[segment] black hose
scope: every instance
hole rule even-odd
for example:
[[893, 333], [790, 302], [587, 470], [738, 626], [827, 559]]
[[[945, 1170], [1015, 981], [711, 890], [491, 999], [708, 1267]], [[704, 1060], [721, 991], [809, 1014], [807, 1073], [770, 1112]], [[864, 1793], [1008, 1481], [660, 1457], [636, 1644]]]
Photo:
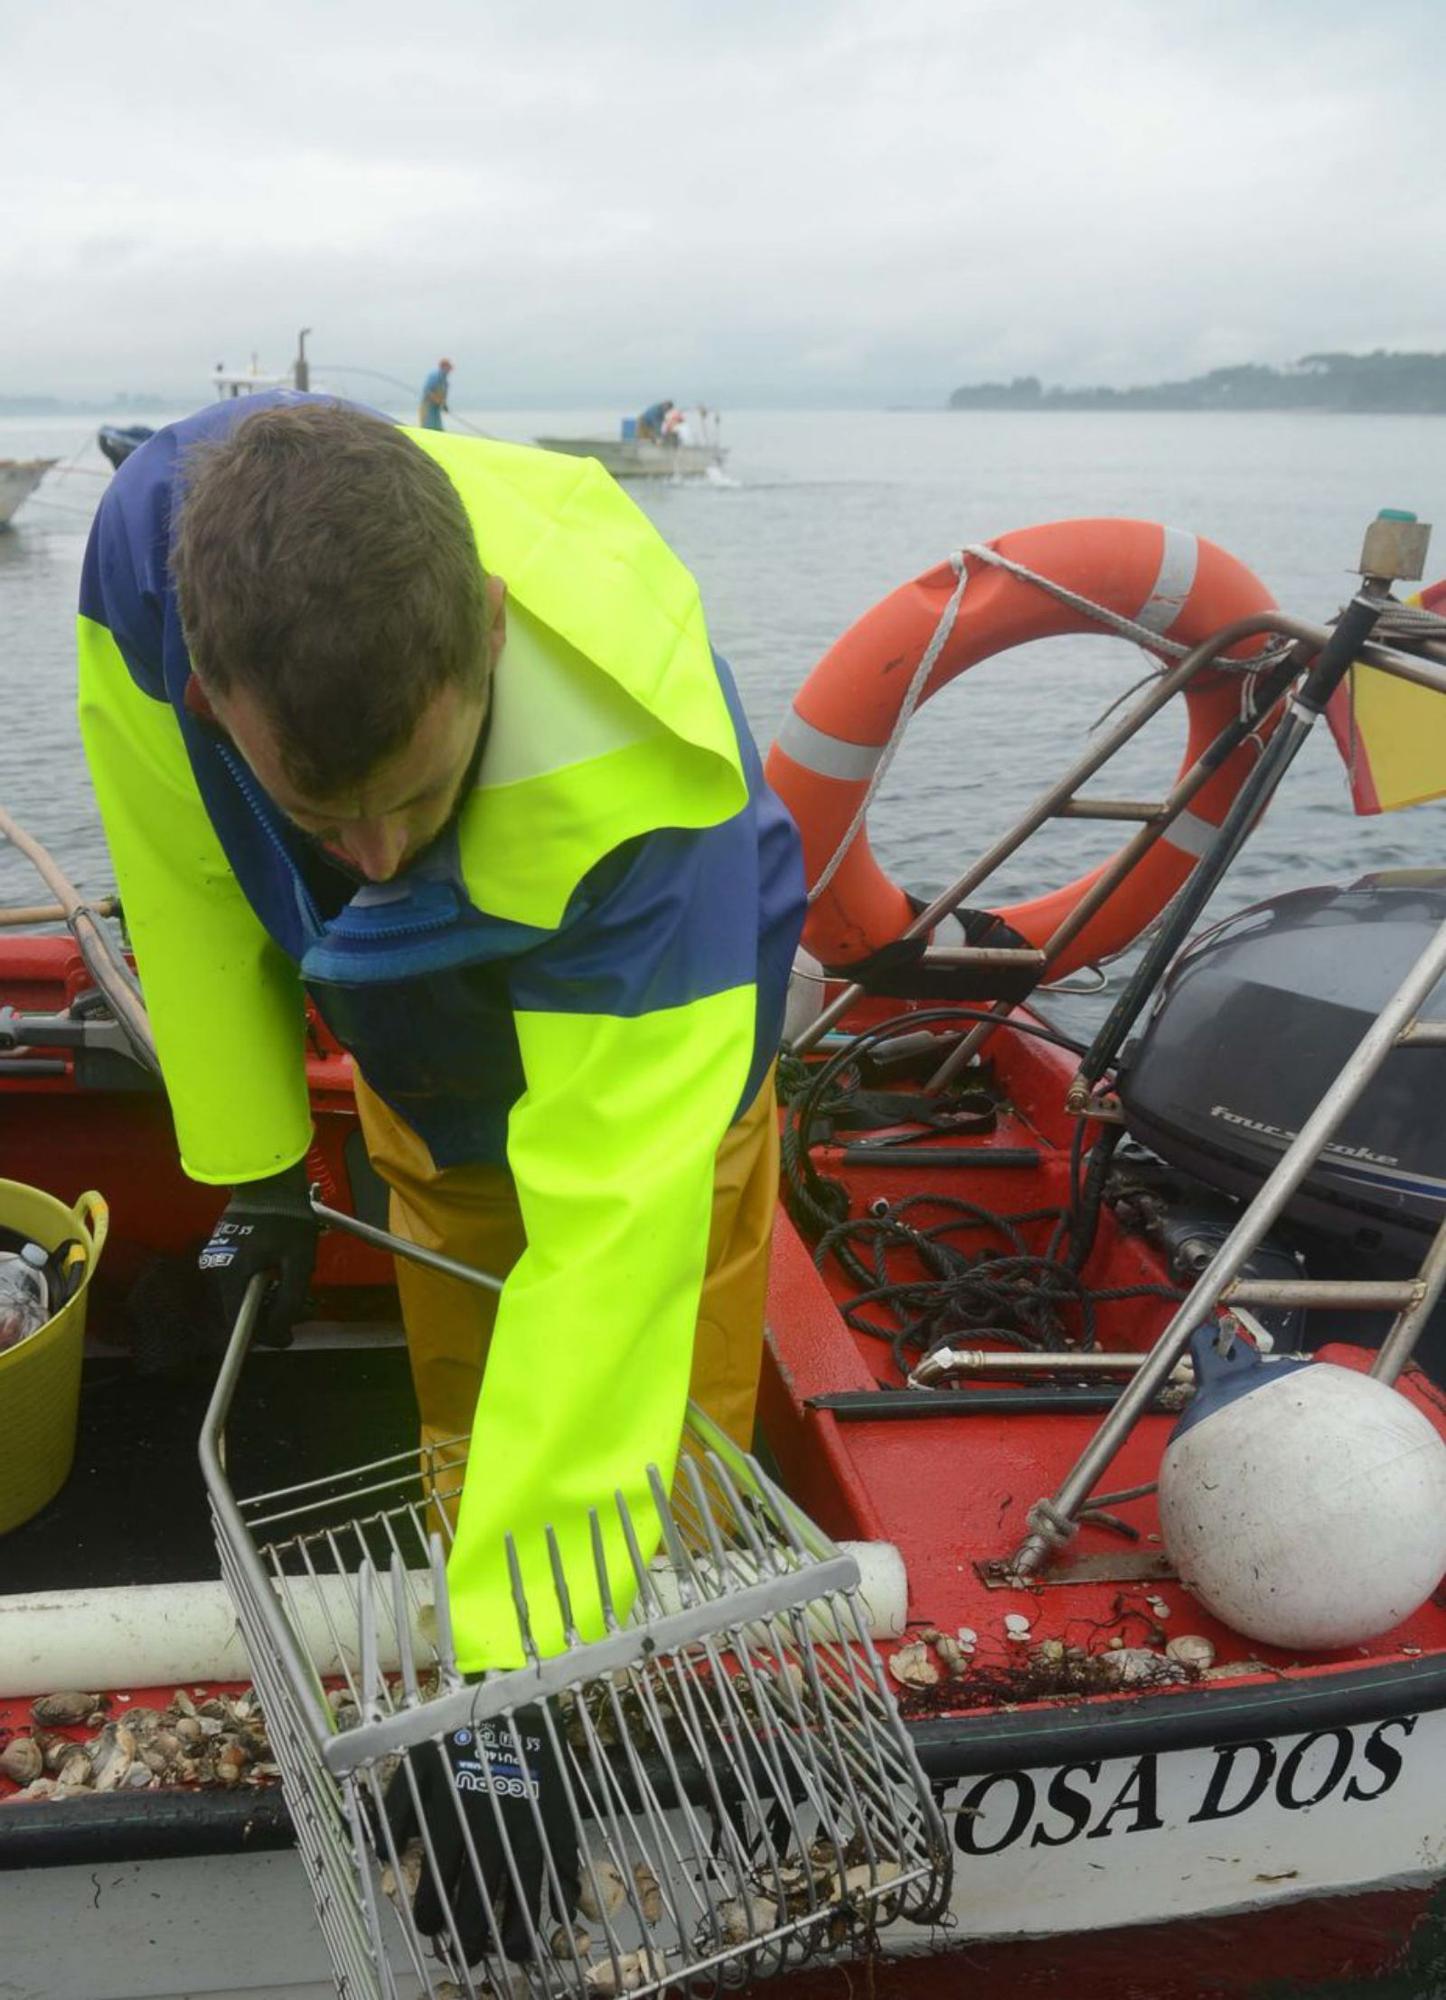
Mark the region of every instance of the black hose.
[[[1083, 1274], [1097, 1237], [1109, 1162], [1123, 1132], [1107, 1126], [1085, 1160], [1085, 1122], [1080, 1120], [1072, 1137], [1069, 1204], [1006, 1212], [960, 1197], [924, 1192], [875, 1205], [868, 1215], [854, 1216], [845, 1183], [821, 1174], [811, 1158], [817, 1121], [843, 1111], [859, 1090], [861, 1056], [904, 1026], [975, 1019], [999, 1020], [992, 1012], [951, 1006], [894, 1016], [857, 1036], [814, 1068], [785, 1057], [780, 1087], [789, 1107], [783, 1135], [784, 1196], [791, 1215], [812, 1246], [819, 1267], [833, 1258], [855, 1289], [839, 1309], [855, 1331], [887, 1343], [900, 1376], [907, 1376], [918, 1356], [963, 1335], [1048, 1352], [1097, 1345], [1096, 1307], [1119, 1299], [1181, 1296], [1171, 1286], [1090, 1287]], [[1054, 1224], [1044, 1254], [1032, 1252], [1024, 1227], [1045, 1222]], [[1055, 1043], [1064, 1039], [1053, 1031], [1011, 1020], [1004, 1024]], [[895, 1267], [901, 1256], [914, 1268], [902, 1278]], [[886, 1165], [894, 1149], [879, 1146], [876, 1159]]]

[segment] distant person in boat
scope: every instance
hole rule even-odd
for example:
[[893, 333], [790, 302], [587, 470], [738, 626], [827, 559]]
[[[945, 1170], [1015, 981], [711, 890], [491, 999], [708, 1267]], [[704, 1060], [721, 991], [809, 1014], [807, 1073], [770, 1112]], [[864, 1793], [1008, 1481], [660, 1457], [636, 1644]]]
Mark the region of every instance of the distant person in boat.
[[442, 358], [425, 379], [422, 390], [418, 421], [421, 428], [432, 430], [444, 430], [442, 418], [448, 407], [449, 377], [454, 365], [449, 358]]
[[[740, 1443], [752, 1432], [778, 1163], [773, 1064], [804, 903], [798, 833], [765, 783], [728, 668], [712, 650], [693, 577], [599, 466], [480, 439], [432, 439], [331, 399], [260, 393], [173, 424], [119, 470], [100, 503], [84, 564], [79, 641], [81, 728], [154, 1027], [185, 1169], [228, 1197], [201, 1263], [225, 1321], [255, 1273], [273, 1274], [266, 1333], [281, 1343], [305, 1308], [317, 1237], [309, 1202], [306, 998], [354, 1057], [360, 1126], [399, 1232], [506, 1278], [500, 1300], [408, 1264], [397, 1271], [424, 1440], [473, 1435], [450, 1575], [460, 1661], [472, 1673], [520, 1660], [502, 1538], [514, 1534], [544, 1653], [562, 1648], [543, 1532], [552, 1524], [575, 1580], [590, 1574], [588, 1511], [619, 1491], [645, 1516], [649, 1463], [671, 1476], [689, 1389]], [[573, 1606], [586, 1634], [601, 1635], [601, 1609], [584, 1598]]]
[[640, 439], [659, 442], [663, 435], [665, 422], [674, 405], [670, 399], [663, 399], [647, 407], [637, 418], [637, 434]]

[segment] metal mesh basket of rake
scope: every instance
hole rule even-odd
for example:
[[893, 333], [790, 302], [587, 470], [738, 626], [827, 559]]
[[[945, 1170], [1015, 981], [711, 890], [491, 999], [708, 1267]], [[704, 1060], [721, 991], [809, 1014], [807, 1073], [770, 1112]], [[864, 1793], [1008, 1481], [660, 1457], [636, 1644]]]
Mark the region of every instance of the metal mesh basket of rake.
[[[936, 1921], [949, 1895], [945, 1831], [866, 1632], [855, 1561], [828, 1541], [706, 1417], [692, 1409], [672, 1494], [653, 1472], [647, 1523], [615, 1497], [627, 1565], [621, 1593], [594, 1515], [590, 1575], [569, 1577], [550, 1540], [552, 1604], [528, 1604], [514, 1550], [508, 1553], [523, 1666], [467, 1682], [456, 1669], [445, 1580], [450, 1519], [465, 1460], [465, 1439], [284, 1490], [238, 1499], [225, 1470], [224, 1427], [261, 1293], [255, 1286], [228, 1348], [201, 1443], [222, 1570], [235, 1603], [337, 1984], [347, 2000], [402, 2000], [402, 1996], [708, 1994], [849, 1949], [869, 1948], [884, 1925]], [[602, 1608], [603, 1638], [579, 1640], [572, 1608], [579, 1586]], [[562, 1652], [541, 1658], [532, 1633], [540, 1614], [567, 1635]]]

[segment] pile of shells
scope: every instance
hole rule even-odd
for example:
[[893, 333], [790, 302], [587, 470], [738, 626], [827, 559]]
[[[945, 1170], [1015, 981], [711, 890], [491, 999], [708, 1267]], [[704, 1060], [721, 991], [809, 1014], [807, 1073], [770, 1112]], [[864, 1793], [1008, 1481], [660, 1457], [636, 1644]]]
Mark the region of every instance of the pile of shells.
[[167, 1707], [119, 1706], [111, 1697], [76, 1691], [42, 1696], [32, 1703], [30, 1733], [14, 1735], [0, 1756], [0, 1772], [19, 1787], [12, 1800], [62, 1799], [120, 1790], [155, 1790], [170, 1786], [256, 1787], [279, 1778], [255, 1691], [214, 1695], [177, 1689]]
[[[956, 1637], [930, 1625], [913, 1631], [889, 1658], [889, 1670], [900, 1691], [900, 1707], [907, 1715], [966, 1701], [982, 1705], [1166, 1686], [1218, 1675], [1212, 1642], [1200, 1634], [1180, 1634], [1166, 1643], [1158, 1626], [1151, 1631], [1152, 1644], [1130, 1645], [1117, 1633], [1103, 1647], [1069, 1644], [1060, 1639], [1035, 1640], [1033, 1621], [1020, 1612], [1003, 1616], [1002, 1645], [994, 1643], [990, 1660], [979, 1659], [979, 1636], [972, 1628], [960, 1627]], [[1169, 1607], [1153, 1596], [1146, 1600], [1154, 1617], [1169, 1617]]]
[[909, 1690], [934, 1689], [943, 1681], [960, 1682], [969, 1677], [979, 1637], [972, 1628], [960, 1627], [956, 1636], [931, 1625], [922, 1628], [895, 1651], [889, 1662], [890, 1673], [899, 1684]]
[[[869, 1863], [863, 1841], [855, 1835], [841, 1851], [827, 1838], [816, 1839], [801, 1858], [779, 1856], [776, 1867], [758, 1867], [740, 1894], [716, 1905], [715, 1922], [701, 1925], [693, 1944], [700, 1955], [710, 1955], [719, 1939], [728, 1950], [762, 1942], [782, 1926], [804, 1919], [825, 1928], [830, 1943], [836, 1946], [891, 1915], [894, 1895], [882, 1894], [903, 1874], [898, 1862], [880, 1857]], [[607, 1996], [630, 1992], [667, 1975], [669, 1953], [654, 1933], [669, 1915], [661, 1884], [646, 1861], [633, 1862], [631, 1887], [614, 1860], [584, 1856], [575, 1924], [553, 1928], [548, 1943], [554, 1958], [582, 1969], [588, 1991]], [[426, 1859], [423, 1840], [414, 1837], [397, 1857], [399, 1866], [383, 1865], [380, 1874], [381, 1891], [405, 1917], [417, 1893]], [[618, 1944], [619, 1929], [635, 1932], [639, 1924], [646, 1929], [637, 1949], [623, 1950]], [[457, 1990], [445, 1983], [438, 1990], [440, 2000]]]

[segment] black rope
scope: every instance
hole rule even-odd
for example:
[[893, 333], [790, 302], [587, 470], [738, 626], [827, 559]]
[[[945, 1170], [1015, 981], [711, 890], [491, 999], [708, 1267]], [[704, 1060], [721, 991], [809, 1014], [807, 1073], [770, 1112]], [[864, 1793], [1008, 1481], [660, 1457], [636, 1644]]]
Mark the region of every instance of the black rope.
[[[984, 1022], [1001, 1026], [1001, 1017], [990, 1010], [954, 1006], [917, 1009], [890, 1017], [852, 1038], [840, 1050], [815, 1068], [789, 1055], [780, 1059], [779, 1092], [789, 1109], [782, 1145], [786, 1197], [796, 1220], [812, 1235], [845, 1219], [850, 1211], [847, 1190], [838, 1182], [828, 1181], [816, 1171], [809, 1156], [812, 1126], [829, 1112], [823, 1093], [837, 1083], [839, 1106], [846, 1104], [860, 1086], [857, 1073], [850, 1082], [845, 1075], [870, 1049], [906, 1028], [916, 1029], [937, 1023]], [[1010, 1020], [1008, 1026], [1014, 1031], [1079, 1053], [1078, 1048], [1056, 1029], [1034, 1023]]]
[[[783, 1135], [784, 1194], [790, 1214], [813, 1246], [819, 1269], [832, 1257], [856, 1289], [839, 1309], [854, 1330], [888, 1344], [896, 1369], [906, 1378], [921, 1357], [964, 1336], [1037, 1351], [1059, 1352], [1097, 1347], [1097, 1307], [1138, 1297], [1180, 1298], [1179, 1289], [1163, 1285], [1092, 1288], [1083, 1275], [1097, 1238], [1108, 1168], [1123, 1129], [1107, 1125], [1085, 1158], [1085, 1120], [1078, 1120], [1071, 1144], [1068, 1204], [1009, 1212], [959, 1197], [927, 1192], [873, 1205], [868, 1215], [855, 1216], [846, 1185], [819, 1172], [812, 1158], [816, 1128], [841, 1115], [862, 1086], [862, 1059], [874, 1045], [906, 1028], [998, 1017], [980, 1010], [953, 1007], [917, 1010], [876, 1024], [817, 1066], [786, 1056], [780, 1067], [780, 1091], [789, 1107]], [[1045, 1221], [1053, 1224], [1044, 1254], [1032, 1251], [1022, 1229]], [[1008, 1028], [1069, 1047], [1065, 1038], [1049, 1029], [1010, 1019]], [[913, 1271], [899, 1277], [898, 1263], [906, 1257]]]

